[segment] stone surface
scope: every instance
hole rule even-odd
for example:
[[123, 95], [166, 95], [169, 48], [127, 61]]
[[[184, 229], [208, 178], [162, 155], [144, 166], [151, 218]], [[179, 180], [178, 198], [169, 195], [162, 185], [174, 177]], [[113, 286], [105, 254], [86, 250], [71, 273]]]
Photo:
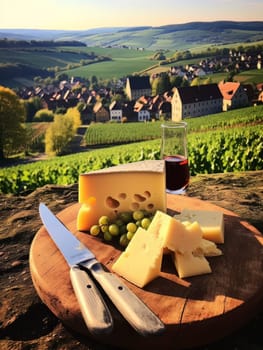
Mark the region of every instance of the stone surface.
[[[78, 201], [78, 189], [76, 184], [71, 186], [52, 186], [48, 185], [38, 189], [32, 193], [19, 196], [0, 195], [0, 215], [1, 219], [0, 234], [0, 346], [1, 350], [19, 349], [23, 350], [30, 349], [52, 349], [105, 350], [109, 348], [82, 337], [65, 328], [41, 301], [36, 293], [31, 280], [28, 261], [30, 245], [35, 234], [42, 225], [38, 213], [38, 206], [40, 202], [44, 202], [56, 213]], [[252, 172], [205, 175], [200, 175], [192, 178], [187, 195], [205, 200], [235, 212], [263, 233], [263, 171], [255, 171]], [[263, 305], [257, 316], [244, 327], [230, 336], [203, 348], [209, 350], [223, 349], [228, 350], [241, 350], [246, 349], [259, 350], [263, 348], [263, 339], [261, 334], [263, 317]]]

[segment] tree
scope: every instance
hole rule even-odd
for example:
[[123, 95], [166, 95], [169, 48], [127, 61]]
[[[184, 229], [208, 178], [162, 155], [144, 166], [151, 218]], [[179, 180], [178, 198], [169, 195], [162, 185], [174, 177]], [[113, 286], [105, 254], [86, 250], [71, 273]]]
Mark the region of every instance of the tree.
[[201, 81], [200, 77], [196, 77], [192, 80], [191, 85], [192, 86], [197, 86], [201, 85]]
[[206, 85], [214, 83], [213, 82], [212, 78], [210, 76], [208, 77], [207, 78], [203, 80], [203, 84]]
[[94, 74], [91, 78], [91, 88], [94, 89], [98, 88], [98, 80], [96, 76]]
[[152, 81], [152, 91], [153, 95], [163, 94], [165, 92], [170, 90], [171, 86], [169, 77], [167, 73], [163, 73]]
[[75, 134], [77, 130], [80, 126], [81, 124], [81, 120], [80, 113], [77, 107], [71, 107], [73, 108], [68, 108], [67, 113], [66, 111], [65, 117], [71, 120], [72, 120], [73, 124], [73, 128], [74, 134]]
[[55, 115], [53, 124], [51, 123], [45, 134], [45, 152], [50, 155], [60, 155], [66, 152], [68, 145], [73, 139], [76, 133], [77, 129], [81, 124], [80, 113], [76, 107], [74, 108], [69, 108], [65, 115], [57, 114]]
[[26, 112], [26, 122], [32, 122], [33, 118], [37, 111], [41, 109], [42, 108], [41, 103], [41, 99], [38, 97], [33, 97], [28, 100], [23, 100], [25, 106]]
[[54, 117], [54, 116], [53, 112], [47, 109], [39, 109], [34, 116], [33, 121], [36, 122], [49, 122], [53, 121]]
[[24, 143], [26, 136], [25, 124], [24, 126], [26, 112], [25, 111], [24, 105], [14, 91], [6, 87], [0, 86], [0, 160], [5, 159], [7, 155], [13, 153], [18, 150]]
[[176, 87], [180, 87], [182, 85], [183, 77], [179, 76], [175, 75], [177, 76], [171, 76], [170, 78], [170, 82], [171, 88]]

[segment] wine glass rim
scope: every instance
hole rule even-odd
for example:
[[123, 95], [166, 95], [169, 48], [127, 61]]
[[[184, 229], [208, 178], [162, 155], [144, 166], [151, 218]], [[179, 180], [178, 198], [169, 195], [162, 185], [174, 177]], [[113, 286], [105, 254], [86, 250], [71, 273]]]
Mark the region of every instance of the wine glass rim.
[[187, 123], [183, 121], [166, 121], [168, 122], [163, 122], [161, 125], [161, 127], [165, 128], [166, 127], [174, 128], [181, 127], [187, 127]]

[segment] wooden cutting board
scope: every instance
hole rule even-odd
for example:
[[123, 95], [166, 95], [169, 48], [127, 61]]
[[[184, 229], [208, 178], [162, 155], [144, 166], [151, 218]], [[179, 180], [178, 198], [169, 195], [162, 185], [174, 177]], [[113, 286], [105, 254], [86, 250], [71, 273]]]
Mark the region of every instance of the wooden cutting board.
[[[218, 210], [224, 212], [225, 228], [225, 243], [219, 246], [224, 256], [209, 258], [212, 274], [179, 279], [169, 256], [164, 257], [161, 276], [150, 283], [145, 288], [141, 289], [124, 280], [127, 285], [159, 316], [166, 326], [165, 332], [160, 336], [142, 337], [136, 333], [108, 300], [114, 318], [115, 324], [113, 334], [96, 339], [98, 342], [126, 349], [180, 349], [205, 345], [227, 335], [242, 326], [259, 311], [263, 303], [263, 237], [258, 230], [231, 212], [207, 202], [185, 196], [167, 195], [168, 213], [179, 212], [185, 207], [195, 209]], [[43, 226], [35, 236], [30, 249], [30, 267], [33, 283], [41, 299], [58, 318], [69, 328], [90, 338], [92, 337], [88, 331], [82, 318], [78, 304], [71, 285], [68, 266], [63, 257], [49, 236]], [[66, 225], [85, 245], [91, 249], [99, 261], [109, 270], [121, 252], [120, 250], [76, 229], [76, 220], [79, 206], [78, 202], [57, 214]]]

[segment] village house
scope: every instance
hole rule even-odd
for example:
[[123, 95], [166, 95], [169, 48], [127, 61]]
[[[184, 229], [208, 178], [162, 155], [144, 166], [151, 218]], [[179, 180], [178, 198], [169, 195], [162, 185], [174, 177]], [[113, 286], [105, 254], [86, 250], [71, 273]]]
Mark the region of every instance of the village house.
[[152, 92], [151, 87], [149, 76], [135, 76], [131, 77], [128, 77], [126, 83], [126, 94], [130, 101], [135, 100], [144, 95], [147, 96], [151, 96]]
[[137, 113], [137, 121], [142, 122], [149, 121], [151, 116], [150, 117], [150, 112], [147, 107], [142, 104], [137, 108], [136, 108], [135, 112]]
[[81, 111], [80, 112], [81, 116], [81, 120], [82, 124], [89, 124], [94, 121], [94, 116], [93, 112], [92, 107], [85, 103]]
[[179, 121], [188, 117], [195, 117], [217, 113], [222, 112], [222, 106], [223, 98], [217, 84], [208, 84], [206, 85], [195, 86], [189, 87], [182, 87], [174, 88], [173, 91], [174, 92], [171, 103], [172, 107], [172, 121]]
[[158, 95], [153, 97], [149, 96], [142, 96], [135, 102], [134, 107], [134, 112], [136, 112], [138, 116], [137, 119], [138, 121], [142, 122], [151, 120], [151, 118], [159, 118], [159, 111], [158, 104], [162, 99], [160, 95]]
[[249, 104], [248, 94], [247, 93], [243, 86], [238, 82], [220, 82], [218, 85], [219, 88], [223, 97], [223, 108], [222, 106], [223, 111], [227, 111], [231, 109], [240, 108], [248, 106]]
[[109, 107], [110, 115], [110, 120], [113, 121], [121, 122], [123, 114], [122, 107], [117, 101], [113, 101], [110, 105]]
[[152, 97], [148, 103], [148, 109], [150, 113], [152, 119], [159, 119], [162, 117], [166, 118], [164, 119], [169, 119], [171, 116], [171, 105], [172, 93], [170, 92], [166, 92], [162, 95], [157, 95]]
[[110, 119], [110, 115], [109, 111], [106, 107], [105, 108], [101, 102], [97, 102], [94, 106], [93, 108], [93, 112], [95, 115], [95, 121], [98, 122], [108, 122]]
[[134, 110], [135, 102], [136, 101], [130, 101], [126, 103], [122, 106], [123, 112], [123, 118], [130, 122], [137, 122], [138, 120], [138, 113]]

